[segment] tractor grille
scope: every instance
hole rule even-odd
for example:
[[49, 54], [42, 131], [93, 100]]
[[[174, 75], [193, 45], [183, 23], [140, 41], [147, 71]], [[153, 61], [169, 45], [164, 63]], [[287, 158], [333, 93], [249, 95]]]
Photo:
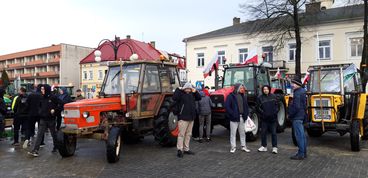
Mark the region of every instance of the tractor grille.
[[[320, 98], [315, 98], [314, 105], [316, 108], [314, 110], [314, 116], [315, 120], [323, 120], [321, 119], [327, 120], [331, 120], [331, 108], [323, 108], [324, 107], [332, 107], [331, 102], [329, 98], [325, 98], [319, 99]], [[322, 109], [320, 108], [318, 108], [322, 106]]]
[[212, 103], [213, 103], [215, 108], [224, 108], [224, 96], [222, 95], [212, 95], [210, 96]]

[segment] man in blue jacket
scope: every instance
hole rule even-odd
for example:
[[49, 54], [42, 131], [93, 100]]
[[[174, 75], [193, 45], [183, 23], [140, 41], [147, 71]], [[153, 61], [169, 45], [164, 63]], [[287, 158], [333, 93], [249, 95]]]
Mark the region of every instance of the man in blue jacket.
[[227, 97], [225, 105], [226, 112], [226, 116], [230, 121], [230, 139], [231, 147], [230, 152], [233, 153], [236, 151], [236, 131], [238, 130], [240, 136], [241, 146], [242, 146], [241, 150], [245, 152], [250, 152], [250, 151], [246, 146], [246, 138], [244, 126], [245, 121], [248, 117], [249, 113], [249, 107], [247, 102], [247, 98], [245, 94], [245, 86], [241, 84], [235, 84], [233, 92]]
[[295, 78], [291, 80], [294, 91], [293, 98], [291, 103], [288, 109], [288, 116], [292, 122], [292, 125], [297, 142], [297, 144], [299, 149], [296, 155], [295, 155], [289, 158], [291, 159], [296, 160], [302, 160], [307, 157], [307, 145], [306, 138], [304, 130], [303, 122], [306, 116], [306, 92], [304, 88], [302, 87], [302, 83], [300, 79], [299, 78]]

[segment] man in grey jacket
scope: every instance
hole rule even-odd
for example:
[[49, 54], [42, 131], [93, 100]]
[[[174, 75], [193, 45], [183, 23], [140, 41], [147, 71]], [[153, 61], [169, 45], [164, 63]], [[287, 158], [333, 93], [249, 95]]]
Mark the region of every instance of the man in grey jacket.
[[211, 125], [211, 109], [212, 103], [210, 97], [206, 96], [204, 92], [202, 91], [200, 92], [201, 98], [201, 99], [202, 100], [198, 101], [199, 119], [199, 142], [202, 143], [203, 141], [204, 122], [206, 122], [206, 141], [211, 141], [210, 137]]

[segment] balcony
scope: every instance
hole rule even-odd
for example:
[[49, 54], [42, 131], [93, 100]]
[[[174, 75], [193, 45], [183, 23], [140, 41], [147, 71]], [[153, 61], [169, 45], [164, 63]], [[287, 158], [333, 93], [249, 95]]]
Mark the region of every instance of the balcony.
[[23, 74], [15, 74], [14, 77], [15, 78], [19, 77], [18, 76], [22, 79], [27, 78], [33, 78], [34, 76], [34, 74], [32, 73], [27, 73]]
[[23, 63], [16, 63], [12, 64], [8, 64], [8, 68], [13, 69], [18, 68], [22, 68], [23, 67]]
[[36, 66], [39, 65], [46, 64], [46, 62], [42, 60], [36, 60], [34, 61], [27, 62], [24, 64], [28, 67]]
[[42, 77], [59, 77], [59, 72], [57, 71], [50, 71], [46, 72], [39, 72], [38, 71], [37, 76]]
[[54, 57], [56, 58], [50, 59], [49, 58], [48, 63], [51, 64], [59, 64], [60, 62], [60, 58], [58, 57]]

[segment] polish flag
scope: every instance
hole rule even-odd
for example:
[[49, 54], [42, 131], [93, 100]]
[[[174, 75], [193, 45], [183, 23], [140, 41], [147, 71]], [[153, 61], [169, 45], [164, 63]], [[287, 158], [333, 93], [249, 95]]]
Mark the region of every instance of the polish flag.
[[219, 66], [218, 55], [215, 55], [213, 59], [209, 62], [203, 72], [203, 74], [204, 78], [205, 78], [211, 74], [216, 68], [217, 70]]
[[310, 78], [310, 74], [309, 71], [307, 71], [305, 76], [302, 82], [304, 83], [302, 84], [306, 84], [309, 80]]
[[279, 68], [278, 68], [276, 73], [274, 77], [278, 79], [282, 78], [281, 77], [281, 73]]
[[251, 50], [248, 54], [247, 58], [245, 60], [242, 64], [250, 64], [248, 63], [258, 64], [258, 56], [256, 50]]

